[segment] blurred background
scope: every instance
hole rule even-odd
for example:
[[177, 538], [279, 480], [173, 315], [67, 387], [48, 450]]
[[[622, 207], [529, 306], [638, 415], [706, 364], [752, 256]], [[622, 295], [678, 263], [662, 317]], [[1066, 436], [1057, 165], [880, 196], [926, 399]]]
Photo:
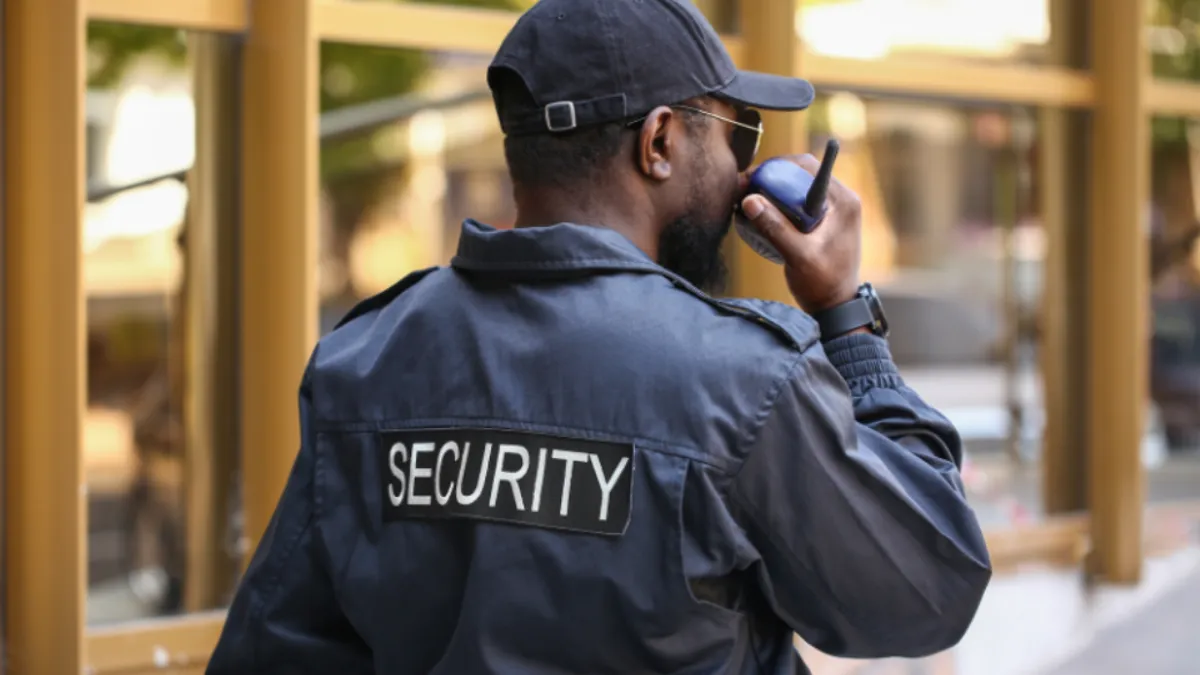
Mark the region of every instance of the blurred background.
[[[891, 349], [908, 383], [957, 424], [967, 444], [964, 481], [991, 543], [998, 574], [972, 631], [957, 649], [922, 661], [853, 662], [829, 659], [800, 644], [816, 673], [1197, 673], [1200, 651], [1193, 629], [1200, 618], [1200, 124], [1200, 3], [1181, 0], [697, 0], [742, 64], [811, 77], [820, 96], [797, 123], [769, 116], [764, 141], [773, 153], [820, 149], [831, 135], [843, 143], [837, 173], [865, 202], [864, 276], [880, 288], [892, 325]], [[510, 227], [514, 214], [498, 126], [483, 76], [492, 51], [526, 1], [422, 2], [295, 0], [301, 20], [269, 0], [182, 3], [44, 0], [87, 19], [80, 52], [87, 89], [76, 98], [84, 130], [68, 149], [82, 158], [84, 205], [67, 232], [79, 242], [83, 354], [63, 362], [84, 382], [78, 447], [52, 451], [5, 443], [7, 493], [22, 474], [78, 454], [87, 516], [49, 522], [29, 488], [4, 502], [10, 554], [37, 539], [30, 531], [65, 524], [79, 529], [89, 673], [199, 672], [243, 563], [290, 466], [299, 363], [275, 366], [273, 345], [300, 355], [355, 304], [416, 269], [449, 262], [464, 217]], [[15, 38], [11, 0], [5, 3], [6, 74], [19, 70], [18, 90], [5, 81], [6, 119], [16, 97], [41, 87], [32, 73], [57, 78], [55, 61], [37, 71], [12, 65], [32, 42]], [[777, 270], [752, 261], [730, 243], [736, 293], [769, 296], [778, 292]], [[4, 324], [14, 331], [24, 312], [54, 311], [55, 298], [27, 285], [9, 275]], [[256, 44], [252, 18], [281, 24], [264, 32], [311, 65], [298, 76]], [[8, 208], [6, 262], [23, 253], [21, 229], [52, 225], [14, 221]], [[283, 428], [288, 447], [271, 450], [247, 444], [254, 429]], [[287, 278], [304, 280], [312, 298], [262, 300], [263, 287], [288, 294]], [[1101, 63], [1094, 44], [1123, 30], [1129, 44]], [[1098, 401], [1129, 401], [1116, 420], [1095, 420]], [[8, 386], [7, 425], [32, 412], [11, 402], [28, 383]], [[10, 565], [7, 594], [37, 615]], [[275, 391], [284, 408], [257, 407], [254, 385]], [[19, 16], [48, 31], [54, 20], [25, 4]], [[1104, 187], [1125, 185], [1136, 203], [1103, 194]], [[5, 165], [5, 200], [17, 199], [8, 180], [24, 166]], [[1145, 93], [1132, 107], [1122, 107], [1121, 92]], [[248, 306], [270, 317], [249, 328]], [[247, 158], [279, 147], [279, 161]], [[275, 456], [272, 470], [246, 454]]]

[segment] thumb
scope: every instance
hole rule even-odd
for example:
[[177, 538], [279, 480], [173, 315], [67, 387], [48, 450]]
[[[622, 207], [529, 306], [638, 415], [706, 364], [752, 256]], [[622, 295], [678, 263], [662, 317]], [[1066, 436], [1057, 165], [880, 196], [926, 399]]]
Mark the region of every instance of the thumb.
[[756, 230], [764, 237], [778, 250], [785, 255], [796, 248], [796, 239], [800, 234], [781, 212], [765, 198], [760, 195], [749, 195], [742, 201], [742, 210], [747, 219], [753, 224]]

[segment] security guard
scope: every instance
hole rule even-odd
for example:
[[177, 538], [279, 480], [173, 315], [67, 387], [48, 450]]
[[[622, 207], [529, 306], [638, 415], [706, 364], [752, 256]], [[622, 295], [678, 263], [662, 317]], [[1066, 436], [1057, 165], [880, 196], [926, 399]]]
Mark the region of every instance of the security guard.
[[[541, 0], [517, 22], [488, 69], [518, 206], [517, 227], [508, 231], [467, 220], [451, 266], [418, 272], [356, 308], [314, 350], [300, 389], [301, 447], [286, 489], [234, 600], [208, 673], [336, 674], [805, 673], [792, 632], [826, 653], [854, 657], [919, 657], [954, 646], [969, 626], [992, 573], [985, 542], [958, 475], [961, 441], [951, 424], [904, 384], [888, 352], [883, 310], [869, 285], [859, 286], [860, 210], [856, 196], [838, 183], [831, 187], [829, 217], [812, 235], [800, 234], [761, 196], [741, 197], [761, 129], [757, 109], [800, 110], [813, 101], [808, 82], [736, 70], [716, 33], [688, 0]], [[783, 270], [798, 306], [717, 298], [721, 248], [736, 205], [785, 258]], [[794, 160], [813, 172], [817, 162], [807, 156]]]

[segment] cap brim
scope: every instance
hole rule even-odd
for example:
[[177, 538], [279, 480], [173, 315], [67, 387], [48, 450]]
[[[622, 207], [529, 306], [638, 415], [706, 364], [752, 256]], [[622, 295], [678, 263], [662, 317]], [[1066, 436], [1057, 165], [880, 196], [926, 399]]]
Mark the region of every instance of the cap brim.
[[790, 111], [807, 109], [814, 99], [814, 89], [808, 81], [801, 79], [748, 71], [739, 70], [731, 82], [713, 93], [753, 108]]

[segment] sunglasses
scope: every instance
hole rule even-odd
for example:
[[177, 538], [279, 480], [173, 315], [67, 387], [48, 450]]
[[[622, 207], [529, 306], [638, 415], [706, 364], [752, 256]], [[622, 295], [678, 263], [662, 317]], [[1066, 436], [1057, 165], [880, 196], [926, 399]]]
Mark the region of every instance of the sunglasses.
[[[740, 109], [737, 114], [738, 119], [734, 120], [705, 110], [685, 105], [670, 105], [671, 108], [683, 110], [713, 118], [732, 125], [733, 129], [730, 144], [736, 160], [739, 172], [745, 172], [752, 164], [760, 146], [763, 129], [762, 118], [758, 111], [751, 109]], [[628, 123], [630, 127], [642, 123], [647, 117], [643, 117]]]

